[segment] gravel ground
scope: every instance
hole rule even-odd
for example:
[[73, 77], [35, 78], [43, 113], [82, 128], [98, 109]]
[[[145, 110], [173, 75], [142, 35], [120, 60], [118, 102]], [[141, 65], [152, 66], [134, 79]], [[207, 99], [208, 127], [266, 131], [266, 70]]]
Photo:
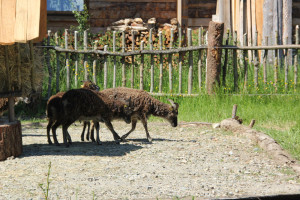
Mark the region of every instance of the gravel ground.
[[[264, 152], [249, 139], [242, 136], [236, 135], [216, 129], [212, 129], [206, 126], [184, 125], [174, 128], [165, 123], [149, 123], [149, 130], [153, 140], [152, 144], [147, 142], [143, 127], [138, 123], [137, 130], [130, 135], [127, 142], [119, 145], [114, 144], [112, 135], [104, 125], [101, 126], [101, 138], [103, 145], [99, 145], [89, 142], [80, 142], [80, 136], [82, 127], [79, 123], [69, 129], [73, 142], [69, 149], [62, 146], [47, 145], [45, 124], [23, 124], [23, 153], [21, 157], [0, 162], [0, 199], [39, 199], [44, 197], [39, 184], [46, 186], [49, 161], [51, 163], [50, 182], [50, 189], [49, 193], [50, 199], [173, 199], [177, 197], [188, 199], [209, 199], [227, 197], [239, 197], [265, 195], [300, 193], [300, 182], [298, 177], [290, 168], [279, 164]], [[115, 128], [119, 134], [122, 135], [131, 128], [123, 122], [115, 122]], [[58, 129], [58, 140], [62, 142], [61, 130]]]

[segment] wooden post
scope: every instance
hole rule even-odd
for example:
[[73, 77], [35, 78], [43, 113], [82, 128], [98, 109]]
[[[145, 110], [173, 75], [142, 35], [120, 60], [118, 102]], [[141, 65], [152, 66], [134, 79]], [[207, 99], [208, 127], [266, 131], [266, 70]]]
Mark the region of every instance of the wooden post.
[[234, 104], [233, 106], [232, 115], [232, 119], [235, 119], [236, 117], [237, 108], [237, 104]]
[[[123, 56], [121, 60], [122, 64], [122, 87], [125, 87], [126, 85], [126, 67], [125, 60], [125, 56]], [[126, 46], [124, 45], [126, 45], [125, 42], [125, 33], [123, 30], [122, 35], [122, 53], [126, 52], [125, 51]]]
[[[188, 84], [188, 94], [191, 94], [192, 93], [193, 85], [193, 51], [190, 51], [189, 54], [189, 67]], [[188, 47], [191, 47], [192, 45], [192, 31], [189, 27], [187, 30], [188, 34]]]
[[[49, 99], [51, 95], [51, 90], [52, 76], [53, 76], [50, 60], [50, 55], [49, 48], [48, 49], [47, 47], [46, 52], [47, 52], [46, 59], [49, 76], [48, 79], [48, 85], [47, 98]], [[20, 48], [19, 44], [16, 45], [17, 49], [17, 51], [18, 59], [17, 57], [18, 69], [18, 76], [19, 76], [21, 64], [20, 52]], [[49, 47], [50, 45], [50, 40], [51, 30], [48, 30], [47, 42], [47, 46]]]
[[[96, 75], [97, 61], [97, 54], [93, 55], [95, 56], [95, 59], [93, 61], [93, 81], [96, 85], [97, 83]], [[94, 50], [97, 50], [98, 41], [96, 40], [94, 44]]]
[[[69, 53], [66, 53], [66, 86], [68, 91], [70, 88], [70, 70], [69, 66], [70, 68], [69, 61]], [[65, 48], [67, 51], [68, 47], [68, 29], [65, 29]]]
[[[289, 66], [288, 57], [288, 49], [285, 49], [284, 59], [285, 63], [284, 66], [285, 64], [284, 68], [285, 66], [285, 90], [289, 89], [288, 88], [288, 70]], [[285, 38], [285, 42], [287, 45], [288, 39], [288, 37]]]
[[[180, 51], [179, 56], [179, 87], [178, 85], [179, 89], [179, 94], [183, 93], [182, 92], [182, 54]], [[182, 46], [182, 30], [180, 27], [178, 30], [179, 37], [178, 35], [179, 43], [179, 48], [183, 47]]]
[[[292, 7], [293, 1], [291, 0], [282, 0], [282, 10], [283, 22], [282, 20], [283, 26], [283, 44], [287, 45], [292, 43], [292, 15], [293, 11]], [[292, 57], [291, 56], [291, 50], [288, 50], [287, 48], [288, 53], [286, 53], [285, 58], [285, 67], [286, 69], [286, 64], [289, 65], [291, 64]]]
[[[16, 43], [17, 59], [17, 65], [18, 81], [18, 89], [20, 90], [22, 89], [21, 74], [21, 59], [20, 44], [18, 43]], [[50, 66], [51, 70], [51, 76], [49, 71], [49, 75], [51, 78], [52, 80], [52, 71], [51, 64]], [[50, 63], [50, 57], [48, 57], [49, 59], [49, 63], [47, 64], [50, 64]], [[51, 89], [51, 84], [50, 86], [50, 91]], [[47, 47], [47, 51], [49, 50]], [[49, 87], [48, 90], [49, 92]], [[48, 55], [50, 56], [50, 54]], [[48, 66], [49, 68], [49, 65]]]
[[[268, 50], [266, 50], [264, 51], [263, 64], [263, 76], [265, 87], [267, 83], [267, 66], [268, 54]], [[268, 38], [266, 35], [265, 40], [265, 46], [268, 46]]]
[[219, 78], [221, 67], [221, 58], [222, 50], [221, 48], [217, 48], [215, 47], [220, 47], [222, 46], [222, 42], [224, 29], [224, 23], [220, 23], [211, 21], [209, 24], [208, 35], [208, 45], [207, 66], [207, 90], [208, 94], [213, 94], [214, 92], [214, 88], [216, 84], [216, 82], [220, 83], [220, 76]]
[[[104, 55], [104, 83], [103, 87], [105, 87], [102, 89], [107, 89], [107, 74], [108, 70], [107, 61], [107, 55]], [[104, 47], [104, 51], [106, 52], [108, 47], [106, 44]]]
[[[248, 72], [247, 57], [246, 59], [247, 55], [247, 50], [245, 50], [243, 51], [243, 55], [244, 71], [244, 90], [248, 89], [247, 88], [248, 82]], [[243, 42], [243, 46], [247, 46], [247, 33], [244, 34]]]
[[[278, 53], [279, 51], [275, 49], [275, 53], [274, 68], [274, 82], [275, 90], [277, 93], [277, 89], [278, 75]], [[277, 45], [278, 45], [278, 31], [276, 31], [275, 34], [275, 40], [274, 44]]]
[[[144, 90], [144, 79], [143, 75], [144, 69], [144, 54], [141, 54], [141, 58], [140, 73], [140, 89], [143, 90]], [[140, 50], [143, 51], [144, 49], [144, 41], [141, 41], [141, 43]]]
[[[75, 77], [74, 75], [75, 86], [77, 89], [78, 85], [78, 55], [76, 52], [75, 63]], [[78, 31], [75, 31], [74, 34], [74, 40], [75, 44], [74, 49], [77, 50], [78, 44], [77, 45], [78, 39]]]
[[[159, 93], [162, 93], [163, 76], [163, 54], [158, 55], [160, 56], [160, 62], [159, 67], [160, 65], [159, 69], [160, 67], [159, 83]], [[159, 35], [159, 45], [161, 51], [163, 48], [162, 33], [160, 30]]]
[[[11, 86], [11, 77], [10, 70], [9, 57], [8, 46], [6, 45], [4, 46], [5, 50], [5, 64], [7, 80], [7, 91], [11, 91], [12, 87]], [[8, 107], [9, 105], [8, 112], [9, 122], [13, 122], [15, 120], [14, 105], [14, 99], [11, 95], [9, 98], [8, 96]]]
[[[116, 66], [116, 56], [114, 56], [113, 59], [114, 64], [113, 71], [113, 88], [117, 87], [116, 86], [116, 69], [117, 71]], [[116, 31], [113, 31], [113, 52], [117, 51], [116, 50]]]
[[[153, 93], [154, 87], [154, 58], [152, 53], [150, 56], [150, 71], [151, 75], [150, 80], [150, 93]], [[151, 28], [150, 30], [149, 37], [149, 41], [150, 49], [152, 52], [153, 48], [153, 43], [152, 38], [153, 28]]]
[[[237, 50], [233, 50], [233, 64], [234, 80], [234, 91], [237, 91], [238, 89], [238, 78], [237, 63]], [[234, 31], [234, 45], [237, 46], [237, 31]]]
[[[203, 68], [202, 63], [202, 52], [200, 49], [198, 52], [198, 83], [199, 91], [201, 91], [202, 87], [202, 66]], [[203, 33], [203, 27], [201, 27], [199, 28], [198, 41], [198, 45], [200, 46], [202, 45]]]
[[[89, 79], [88, 76], [89, 78], [88, 68], [89, 66], [88, 65], [87, 54], [84, 54], [84, 77], [85, 81]], [[84, 33], [84, 50], [87, 51], [87, 45], [88, 47], [87, 40], [87, 30], [85, 30]]]
[[[258, 88], [258, 77], [259, 63], [258, 54], [258, 50], [255, 50], [254, 53], [254, 86], [257, 91]], [[257, 46], [258, 42], [258, 33], [256, 30], [254, 41], [254, 46]]]
[[[294, 90], [296, 90], [298, 81], [298, 50], [297, 48], [295, 53], [294, 60]], [[295, 32], [295, 44], [298, 45], [299, 45], [299, 25], [296, 25]]]
[[[56, 93], [60, 91], [59, 86], [60, 68], [60, 64], [59, 55], [60, 55], [59, 51], [56, 51]], [[58, 34], [56, 31], [55, 36], [55, 42], [56, 46], [60, 45], [58, 43]]]
[[[131, 76], [131, 88], [134, 88], [134, 56], [132, 56], [132, 61]], [[135, 33], [136, 32], [132, 31], [132, 51], [135, 51]]]
[[[173, 93], [173, 80], [172, 78], [173, 74], [172, 59], [172, 54], [169, 54], [168, 57], [169, 74], [169, 89], [170, 93]], [[171, 32], [170, 48], [171, 50], [173, 47], [174, 31], [172, 27]]]
[[31, 71], [31, 87], [34, 94], [36, 92], [35, 89], [36, 88], [34, 82], [35, 75], [34, 62], [34, 51], [33, 44], [32, 40], [30, 41], [29, 42], [30, 55]]
[[[224, 62], [222, 70], [222, 81], [224, 88], [226, 85], [226, 76], [227, 70], [228, 54], [228, 49], [225, 49], [225, 55]], [[229, 35], [230, 31], [231, 30], [227, 29], [226, 36], [226, 40], [225, 45], [228, 45], [229, 43]]]

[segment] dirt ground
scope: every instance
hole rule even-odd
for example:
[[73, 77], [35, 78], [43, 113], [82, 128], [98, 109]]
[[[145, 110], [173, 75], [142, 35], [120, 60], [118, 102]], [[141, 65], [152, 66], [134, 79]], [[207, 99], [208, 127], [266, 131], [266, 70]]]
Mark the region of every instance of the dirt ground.
[[[193, 124], [182, 124], [175, 128], [166, 123], [149, 122], [149, 130], [153, 140], [152, 144], [147, 142], [145, 131], [139, 122], [137, 129], [128, 138], [128, 142], [118, 145], [113, 142], [113, 136], [105, 126], [101, 124], [101, 139], [104, 145], [97, 145], [89, 141], [81, 142], [80, 137], [82, 125], [78, 123], [69, 129], [72, 139], [74, 143], [68, 148], [61, 146], [48, 145], [46, 135], [45, 124], [22, 124], [23, 142], [23, 153], [21, 157], [0, 162], [0, 199], [39, 199], [44, 197], [40, 184], [45, 188], [47, 183], [48, 166], [51, 161], [49, 195], [50, 199], [170, 199], [178, 198], [191, 199], [212, 199], [226, 197], [232, 198], [263, 195], [286, 194], [300, 193], [300, 180], [296, 173], [288, 167], [280, 164], [275, 161], [252, 141], [244, 136], [234, 134], [217, 129], [213, 129], [208, 126], [201, 126]], [[120, 135], [125, 134], [131, 127], [123, 122], [113, 122], [114, 126]], [[58, 140], [62, 143], [61, 128], [58, 132]]]

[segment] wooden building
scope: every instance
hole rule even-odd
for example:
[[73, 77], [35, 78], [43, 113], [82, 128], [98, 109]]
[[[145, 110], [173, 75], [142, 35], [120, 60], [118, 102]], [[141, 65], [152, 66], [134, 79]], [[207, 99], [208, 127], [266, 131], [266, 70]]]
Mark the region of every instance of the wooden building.
[[[171, 18], [178, 18], [183, 27], [192, 27], [207, 26], [212, 16], [216, 11], [216, 4], [217, 0], [207, 0], [203, 1], [195, 0], [86, 0], [82, 0], [87, 6], [90, 18], [89, 20], [92, 32], [97, 32], [102, 30], [116, 21], [126, 18], [132, 18], [139, 17], [146, 21], [151, 18], [155, 17], [158, 23], [169, 23]], [[76, 25], [76, 21], [70, 9], [70, 5], [68, 11], [68, 5], [58, 5], [60, 1], [65, 3], [68, 1], [58, 0], [48, 0], [48, 29], [55, 30], [67, 28], [71, 25]], [[55, 8], [50, 5], [51, 3], [56, 6]]]

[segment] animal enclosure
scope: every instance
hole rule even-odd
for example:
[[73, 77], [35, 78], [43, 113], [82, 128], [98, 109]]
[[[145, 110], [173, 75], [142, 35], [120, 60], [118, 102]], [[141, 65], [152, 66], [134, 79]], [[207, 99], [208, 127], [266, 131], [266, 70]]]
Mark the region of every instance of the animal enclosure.
[[[189, 28], [184, 31], [179, 28], [175, 36], [173, 28], [169, 36], [162, 31], [155, 34], [150, 30], [150, 37], [144, 39], [138, 38], [140, 43], [136, 42], [138, 37], [134, 33], [130, 44], [125, 43], [125, 32], [107, 32], [102, 35], [98, 34], [93, 36], [86, 31], [82, 33], [76, 32], [72, 33], [67, 30], [63, 33], [54, 33], [48, 32], [47, 59], [49, 76], [48, 89], [48, 96], [50, 95], [51, 87], [55, 83], [56, 91], [65, 90], [78, 87], [78, 81], [86, 79], [90, 79], [100, 85], [102, 89], [121, 86], [143, 89], [154, 95], [191, 96], [206, 92], [206, 73], [207, 33], [203, 28], [193, 30]], [[219, 85], [222, 92], [227, 93], [252, 93], [267, 94], [296, 92], [298, 81], [298, 69], [299, 29], [297, 25], [295, 32], [296, 43], [292, 45], [271, 45], [258, 46], [256, 41], [253, 46], [247, 46], [247, 42], [238, 41], [235, 31], [232, 35], [228, 30], [224, 36], [222, 50], [222, 66]], [[288, 65], [287, 59], [288, 53], [287, 49], [293, 49], [293, 65]], [[169, 45], [164, 45], [164, 41], [170, 39]], [[56, 76], [52, 75], [54, 68]], [[53, 76], [57, 81], [52, 81]], [[244, 41], [248, 36], [244, 35]], [[283, 52], [281, 58], [279, 52]]]

